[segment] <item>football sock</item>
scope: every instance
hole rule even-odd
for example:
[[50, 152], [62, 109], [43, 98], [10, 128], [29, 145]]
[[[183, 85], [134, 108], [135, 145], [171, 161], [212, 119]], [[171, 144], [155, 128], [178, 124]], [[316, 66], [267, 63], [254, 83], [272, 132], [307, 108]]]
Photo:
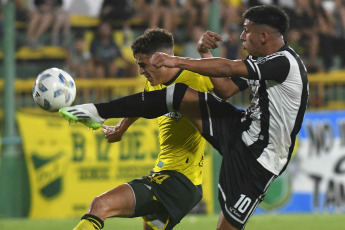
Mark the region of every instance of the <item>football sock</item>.
[[160, 90], [139, 93], [127, 96], [111, 101], [107, 103], [103, 103], [95, 104], [99, 114], [101, 117], [106, 119], [111, 118], [134, 117], [155, 118], [170, 112], [174, 111], [178, 111], [183, 98], [188, 87], [187, 85], [181, 83], [177, 83]]
[[81, 219], [80, 223], [73, 229], [76, 230], [99, 230], [103, 228], [104, 226], [104, 224], [102, 220], [96, 216], [95, 216], [91, 214], [85, 214]]

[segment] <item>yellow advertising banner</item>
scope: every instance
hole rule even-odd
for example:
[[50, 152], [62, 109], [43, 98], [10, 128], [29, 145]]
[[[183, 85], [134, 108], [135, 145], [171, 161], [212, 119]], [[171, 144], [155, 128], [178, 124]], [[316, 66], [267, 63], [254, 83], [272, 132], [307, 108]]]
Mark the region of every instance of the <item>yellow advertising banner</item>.
[[[17, 116], [22, 139], [30, 186], [30, 206], [29, 217], [36, 218], [54, 218], [79, 217], [86, 213], [92, 200], [96, 196], [117, 186], [132, 180], [149, 174], [154, 165], [156, 157], [159, 152], [158, 131], [156, 119], [140, 119], [132, 125], [123, 138], [121, 142], [109, 144], [100, 130], [92, 131], [80, 124], [73, 124], [69, 125], [67, 121], [58, 116], [18, 113]], [[204, 212], [213, 213], [212, 149], [209, 145], [205, 154], [204, 187]], [[114, 125], [118, 120], [113, 119], [108, 125]]]

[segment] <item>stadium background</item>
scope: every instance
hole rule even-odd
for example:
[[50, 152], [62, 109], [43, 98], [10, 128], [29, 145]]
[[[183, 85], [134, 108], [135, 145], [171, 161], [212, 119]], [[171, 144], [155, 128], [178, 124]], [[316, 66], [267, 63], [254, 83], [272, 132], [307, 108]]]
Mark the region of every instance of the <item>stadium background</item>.
[[[146, 174], [152, 167], [159, 150], [157, 135], [157, 126], [155, 120], [141, 119], [130, 128], [121, 142], [108, 145], [100, 131], [93, 132], [78, 124], [69, 125], [56, 114], [43, 111], [37, 108], [32, 100], [31, 91], [35, 76], [43, 70], [54, 66], [64, 68], [67, 52], [65, 48], [47, 44], [38, 49], [18, 45], [25, 35], [26, 23], [15, 20], [15, 1], [2, 1], [3, 15], [0, 60], [1, 121], [0, 196], [0, 222], [8, 218], [55, 219], [76, 218], [85, 213], [93, 197], [117, 185]], [[272, 185], [264, 201], [256, 212], [259, 216], [266, 217], [275, 214], [323, 214], [339, 215], [344, 217], [345, 206], [345, 72], [342, 68], [335, 68], [329, 71], [319, 71], [309, 74], [311, 102], [301, 131], [299, 135], [294, 157], [288, 170]], [[75, 78], [78, 93], [76, 103], [87, 102], [96, 98], [85, 96], [85, 92], [92, 92], [99, 89], [108, 93], [99, 100], [106, 100], [141, 91], [145, 80], [139, 76], [100, 80]], [[220, 155], [208, 145], [205, 155], [204, 188], [204, 199], [191, 213], [212, 216], [219, 213], [217, 197], [217, 173], [219, 169]], [[83, 30], [86, 41], [91, 42], [94, 32], [101, 21], [98, 15], [102, 1], [77, 0], [84, 8], [72, 7], [76, 1], [70, 0], [65, 7], [71, 14], [71, 38], [77, 30]], [[129, 45], [125, 40], [121, 25], [114, 21], [113, 39], [120, 45], [125, 59], [130, 62], [134, 62]], [[221, 24], [219, 16], [220, 6], [219, 1], [211, 1], [208, 29], [221, 33]], [[244, 93], [231, 99], [231, 103], [243, 107], [247, 105], [248, 95]], [[140, 21], [132, 19], [133, 37], [142, 33], [146, 27]], [[177, 42], [175, 52], [179, 55], [183, 54], [184, 42]], [[177, 37], [184, 33], [182, 19], [174, 36]], [[120, 66], [126, 64], [121, 60], [115, 60]], [[228, 1], [232, 4], [240, 4], [241, 1]], [[216, 49], [214, 55], [220, 56], [220, 50]], [[110, 120], [107, 124], [116, 124], [116, 120]], [[43, 41], [50, 35], [44, 34]], [[317, 61], [321, 66], [323, 61]]]

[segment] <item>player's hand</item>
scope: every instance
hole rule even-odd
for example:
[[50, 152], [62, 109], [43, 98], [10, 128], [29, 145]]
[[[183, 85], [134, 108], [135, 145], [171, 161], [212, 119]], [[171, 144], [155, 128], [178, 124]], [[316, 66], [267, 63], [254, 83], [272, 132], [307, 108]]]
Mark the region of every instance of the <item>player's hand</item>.
[[163, 53], [159, 52], [157, 52], [152, 56], [150, 60], [151, 64], [157, 68], [159, 68], [163, 66], [172, 68], [176, 67], [175, 59], [176, 57]]
[[208, 50], [213, 49], [220, 47], [219, 46], [219, 42], [223, 42], [223, 38], [219, 35], [218, 34], [211, 31], [207, 31], [202, 35], [197, 44], [197, 50], [202, 57], [205, 57], [205, 55], [211, 55], [210, 51]]
[[119, 125], [113, 126], [108, 126], [103, 124], [102, 126], [102, 130], [101, 130], [105, 135], [106, 140], [107, 138], [108, 143], [112, 143], [121, 141], [123, 136], [124, 132], [122, 132]]

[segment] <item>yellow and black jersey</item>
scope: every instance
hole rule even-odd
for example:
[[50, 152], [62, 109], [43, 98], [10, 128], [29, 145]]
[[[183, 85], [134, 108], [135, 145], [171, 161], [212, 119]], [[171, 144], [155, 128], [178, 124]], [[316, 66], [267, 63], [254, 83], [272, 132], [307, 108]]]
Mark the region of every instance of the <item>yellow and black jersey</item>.
[[[183, 115], [178, 112], [171, 112], [158, 118], [159, 132], [160, 152], [156, 161], [153, 170], [155, 173], [164, 170], [174, 170], [183, 174], [191, 180], [196, 185], [200, 185], [202, 181], [203, 158], [205, 147], [205, 140], [201, 135]], [[176, 83], [183, 83], [194, 89], [203, 92], [209, 92], [214, 88], [209, 78], [193, 72], [185, 70], [181, 70], [176, 76], [167, 83], [153, 86], [147, 81], [145, 87], [145, 91], [150, 91], [159, 90]]]

